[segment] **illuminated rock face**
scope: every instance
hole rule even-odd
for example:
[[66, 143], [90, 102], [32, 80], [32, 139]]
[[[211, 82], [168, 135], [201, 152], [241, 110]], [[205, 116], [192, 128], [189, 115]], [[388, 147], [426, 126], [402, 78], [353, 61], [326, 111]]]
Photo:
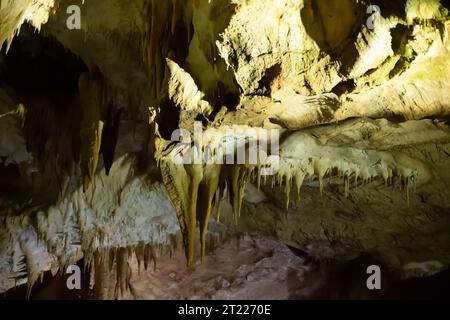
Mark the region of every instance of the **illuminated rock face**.
[[36, 29], [40, 30], [41, 26], [47, 22], [51, 11], [55, 5], [55, 0], [21, 0], [17, 1], [9, 0], [5, 0], [1, 2], [0, 11], [0, 18], [2, 22], [2, 25], [0, 29], [0, 47], [5, 43], [8, 50], [16, 33], [19, 32], [21, 26], [24, 21], [30, 22]]
[[[80, 139], [79, 157], [73, 156], [57, 180], [58, 203], [43, 203], [34, 197], [31, 203], [10, 206], [7, 198], [1, 201], [2, 258], [0, 291], [13, 286], [7, 277], [27, 278], [32, 285], [43, 271], [65, 266], [77, 258], [75, 247], [81, 249], [87, 262], [95, 265], [98, 297], [108, 297], [104, 264], [116, 261], [118, 281], [124, 284], [124, 263], [133, 253], [141, 260], [151, 261], [155, 247], [171, 248], [180, 229], [189, 266], [205, 254], [209, 220], [214, 216], [243, 231], [256, 231], [271, 235], [318, 258], [349, 259], [367, 251], [406, 277], [429, 275], [447, 268], [450, 263], [450, 214], [449, 175], [450, 133], [447, 121], [450, 111], [450, 23], [448, 9], [438, 0], [371, 1], [371, 7], [366, 1], [284, 0], [209, 0], [188, 1], [136, 0], [131, 3], [118, 0], [80, 0], [82, 30], [68, 30], [66, 25], [68, 1], [3, 1], [0, 10], [0, 42], [9, 44], [23, 21], [27, 21], [80, 57], [90, 71], [81, 76], [71, 111], [75, 131], [50, 141], [46, 150], [62, 150], [63, 138]], [[261, 174], [275, 158], [237, 163], [174, 163], [177, 145], [169, 141], [174, 130], [181, 128], [194, 137], [195, 120], [202, 125], [201, 151], [215, 149], [223, 137], [238, 141], [243, 138], [239, 131], [251, 129], [246, 141], [263, 142], [261, 133], [279, 130], [276, 171], [268, 176]], [[35, 153], [26, 128], [39, 128], [39, 121], [28, 120], [37, 112], [27, 104], [18, 109], [1, 87], [0, 158], [19, 167], [22, 178], [33, 173], [33, 181], [44, 181], [50, 170], [41, 170], [43, 158]], [[55, 240], [58, 235], [69, 238], [62, 247]], [[22, 265], [21, 256], [37, 263]], [[250, 151], [245, 142], [240, 149]], [[33, 223], [36, 211], [39, 223]]]

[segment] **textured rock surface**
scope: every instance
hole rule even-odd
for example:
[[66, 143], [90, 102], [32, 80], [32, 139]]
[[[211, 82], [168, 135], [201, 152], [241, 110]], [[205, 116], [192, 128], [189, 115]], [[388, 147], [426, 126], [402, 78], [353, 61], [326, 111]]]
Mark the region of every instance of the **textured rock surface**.
[[[19, 200], [7, 194], [1, 195], [0, 292], [14, 285], [11, 275], [34, 282], [42, 271], [72, 262], [76, 247], [101, 270], [108, 250], [114, 249], [118, 273], [124, 275], [123, 264], [140, 245], [172, 247], [171, 240], [181, 229], [189, 265], [195, 263], [198, 224], [202, 231], [201, 242], [204, 248], [209, 217], [218, 213], [212, 208], [225, 189], [233, 206], [222, 200], [219, 217], [232, 227], [237, 219], [239, 230], [263, 232], [319, 258], [350, 259], [367, 252], [406, 277], [426, 276], [448, 268], [450, 261], [450, 207], [449, 199], [450, 131], [447, 120], [450, 113], [450, 27], [448, 5], [438, 0], [371, 1], [382, 11], [367, 15], [368, 1], [284, 0], [218, 0], [178, 1], [136, 0], [129, 3], [119, 0], [80, 0], [82, 30], [68, 30], [66, 26], [68, 0], [54, 1], [0, 1], [0, 42], [9, 44], [24, 20], [80, 57], [92, 74], [96, 70], [102, 74], [101, 97], [86, 97], [85, 92], [98, 90], [90, 81], [71, 102], [69, 117], [48, 113], [39, 120], [56, 128], [50, 142], [39, 145], [30, 132], [41, 132], [38, 120], [30, 120], [42, 109], [4, 95], [15, 88], [0, 88], [0, 168], [28, 187]], [[249, 163], [233, 166], [177, 166], [170, 156], [179, 151], [169, 141], [173, 130], [181, 126], [193, 134], [194, 120], [200, 120], [206, 133], [202, 144], [206, 149], [223, 136], [226, 129], [280, 130], [280, 166], [276, 176], [265, 179], [257, 189], [261, 166]], [[100, 137], [99, 123], [106, 121], [106, 111], [111, 104], [124, 111], [116, 154], [109, 178], [98, 155], [100, 139], [116, 139]], [[67, 123], [75, 123], [87, 130], [60, 135]], [[67, 147], [66, 140], [78, 138], [84, 155], [79, 160], [76, 147]], [[47, 182], [58, 190], [47, 197], [40, 194]], [[82, 174], [92, 183], [82, 193]], [[107, 297], [109, 288], [105, 284], [98, 296]], [[51, 172], [55, 162], [60, 168], [56, 178]], [[41, 154], [54, 154], [54, 160], [45, 161]], [[17, 166], [16, 173], [4, 167], [9, 164]], [[162, 178], [153, 158], [160, 160]], [[62, 246], [58, 236], [68, 240]]]
[[[327, 258], [350, 259], [362, 252], [370, 253], [392, 268], [400, 271], [404, 277], [427, 275], [445, 269], [449, 262], [448, 245], [449, 204], [447, 190], [448, 172], [449, 132], [447, 126], [427, 120], [397, 124], [390, 123], [385, 120], [354, 120], [334, 127], [331, 137], [329, 129], [322, 127], [302, 132], [302, 143], [297, 143], [291, 148], [286, 147], [293, 142], [289, 137], [281, 147], [282, 161], [284, 148], [288, 150], [304, 147], [299, 153], [314, 157], [316, 148], [309, 148], [305, 142], [315, 136], [325, 146], [340, 146], [331, 153], [334, 157], [338, 153], [337, 165], [350, 161], [354, 157], [368, 160], [367, 169], [378, 171], [383, 160], [372, 159], [371, 150], [377, 150], [376, 156], [390, 155], [408, 167], [404, 169], [398, 167], [394, 170], [418, 170], [415, 183], [398, 177], [386, 181], [375, 176], [365, 182], [354, 175], [347, 180], [340, 177], [337, 171], [328, 171], [323, 180], [323, 187], [313, 179], [306, 179], [298, 199], [297, 190], [265, 187], [261, 190], [267, 200], [244, 204], [242, 218], [242, 228], [267, 232], [294, 246], [302, 249], [317, 257]], [[289, 194], [292, 201], [286, 211], [286, 197], [279, 197], [280, 193]], [[329, 160], [323, 157], [323, 161], [328, 164]], [[318, 191], [323, 188], [322, 196]]]
[[123, 299], [216, 299], [233, 300], [240, 299], [249, 300], [257, 298], [262, 300], [269, 299], [277, 300], [281, 299], [306, 298], [316, 293], [323, 283], [320, 279], [320, 270], [318, 266], [294, 255], [287, 247], [277, 242], [254, 236], [245, 236], [240, 239], [236, 238], [223, 242], [211, 252], [201, 265], [197, 265], [195, 269], [190, 271], [182, 267], [185, 263], [183, 253], [179, 250], [172, 259], [160, 259], [155, 269], [148, 272], [140, 271], [136, 261], [132, 261], [131, 289], [129, 294], [125, 295]]
[[146, 177], [133, 175], [133, 157], [125, 156], [116, 161], [108, 178], [103, 173], [96, 177], [94, 182], [84, 194], [82, 188], [60, 203], [49, 208], [31, 208], [18, 215], [10, 214], [0, 219], [1, 245], [0, 273], [1, 273], [0, 291], [4, 292], [24, 280], [34, 284], [43, 273], [51, 270], [53, 274], [65, 271], [67, 266], [84, 257], [88, 268], [94, 261], [94, 254], [99, 251], [113, 256], [113, 264], [117, 248], [127, 248], [127, 256], [135, 253], [148, 265], [155, 257], [146, 253], [154, 250], [155, 255], [172, 250], [176, 247], [179, 229], [173, 207], [162, 184], [152, 182]]
[[2, 23], [0, 30], [0, 46], [6, 43], [7, 50], [9, 48], [15, 35], [19, 30], [24, 21], [29, 21], [36, 29], [40, 30], [41, 26], [47, 22], [50, 14], [55, 4], [55, 0], [21, 0], [17, 1], [9, 0], [3, 0], [0, 5], [0, 19]]

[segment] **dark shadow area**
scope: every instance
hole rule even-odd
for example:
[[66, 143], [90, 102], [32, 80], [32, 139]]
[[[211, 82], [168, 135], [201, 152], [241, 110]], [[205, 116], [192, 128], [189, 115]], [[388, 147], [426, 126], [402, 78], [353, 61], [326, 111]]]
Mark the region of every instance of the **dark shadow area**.
[[380, 12], [381, 15], [386, 18], [393, 16], [399, 17], [401, 19], [405, 19], [406, 17], [406, 9], [405, 11], [407, 0], [398, 0], [394, 1], [390, 0], [371, 0], [369, 5], [375, 5], [379, 7], [381, 11]]
[[271, 85], [274, 80], [280, 75], [282, 71], [281, 67], [281, 63], [278, 63], [267, 69], [264, 75], [260, 80], [258, 84], [258, 89], [256, 93], [259, 95], [262, 95], [270, 97], [271, 93]]
[[[28, 24], [24, 24], [18, 37], [13, 40], [11, 47], [8, 53], [2, 52], [2, 59], [5, 65], [6, 72], [4, 81], [6, 85], [12, 87], [21, 101], [26, 104], [32, 102], [39, 97], [46, 97], [51, 96], [68, 99], [78, 94], [78, 78], [87, 68], [82, 60], [77, 56], [73, 54], [55, 40], [35, 32], [33, 27]], [[60, 108], [65, 107], [62, 104]]]
[[21, 179], [20, 167], [16, 164], [10, 164], [6, 166], [4, 163], [0, 163], [0, 193], [2, 196], [6, 196], [10, 198], [13, 197], [20, 197], [20, 194], [25, 193], [29, 190], [29, 186], [26, 182]]
[[[373, 257], [367, 254], [361, 254], [358, 258], [348, 261], [327, 260], [321, 261], [315, 260], [299, 249], [294, 248], [290, 248], [294, 253], [302, 258], [306, 258], [306, 264], [310, 263], [319, 265], [320, 271], [324, 280], [324, 285], [309, 299], [332, 300], [417, 300], [446, 299], [450, 299], [450, 269], [429, 277], [418, 278], [402, 279], [398, 273], [391, 270]], [[373, 265], [379, 266], [381, 273], [381, 290], [369, 290], [367, 286], [367, 280], [372, 275], [367, 273], [368, 267]], [[292, 288], [293, 295], [292, 298], [295, 299], [295, 288]]]
[[342, 96], [340, 95], [351, 93], [356, 87], [355, 83], [353, 79], [349, 79], [351, 80], [343, 81], [341, 82], [334, 87], [331, 91], [333, 93], [337, 95], [338, 96]]
[[[92, 299], [93, 291], [89, 289], [90, 276], [90, 272], [81, 272], [81, 290], [74, 289], [70, 291], [67, 286], [67, 282], [71, 274], [61, 274], [59, 273], [53, 277], [50, 272], [46, 272], [41, 283], [39, 280], [38, 282], [31, 291], [30, 296], [27, 297], [28, 285], [22, 285], [10, 290], [6, 293], [0, 294], [0, 300], [22, 300], [26, 299], [33, 300], [87, 300]], [[83, 263], [81, 260], [77, 265], [83, 270]]]
[[[363, 254], [356, 259], [349, 261], [339, 261], [335, 260], [317, 261], [302, 251], [294, 248], [290, 248], [295, 254], [306, 260], [304, 264], [310, 268], [317, 268], [323, 279], [323, 286], [309, 297], [299, 296], [295, 293], [301, 286], [308, 285], [317, 280], [317, 274], [310, 279], [306, 278], [300, 281], [292, 277], [289, 290], [292, 294], [290, 299], [323, 300], [417, 300], [450, 299], [450, 270], [445, 271], [429, 277], [403, 280], [395, 272], [391, 272], [388, 268], [369, 255]], [[81, 290], [69, 290], [66, 283], [71, 274], [57, 274], [54, 278], [49, 271], [45, 275], [42, 282], [37, 283], [33, 289], [29, 298], [27, 298], [27, 285], [20, 286], [0, 295], [0, 300], [88, 300], [93, 299], [93, 292], [90, 288], [90, 272], [81, 272]], [[368, 290], [366, 283], [368, 278], [367, 267], [375, 264], [381, 268], [381, 290]], [[83, 262], [79, 261], [78, 265], [83, 271]]]
[[21, 28], [20, 35], [15, 38], [8, 53], [1, 52], [1, 84], [11, 97], [16, 105], [22, 104], [21, 118], [23, 122], [27, 149], [32, 155], [38, 165], [38, 172], [33, 172], [33, 191], [43, 203], [52, 202], [56, 199], [61, 188], [61, 177], [73, 170], [73, 163], [79, 160], [81, 142], [79, 133], [81, 115], [79, 103], [78, 80], [81, 74], [88, 69], [80, 58], [73, 54], [52, 38], [47, 37], [35, 32], [33, 27], [25, 23]]
[[[200, 40], [200, 49], [206, 60], [211, 63], [214, 69], [225, 71], [225, 78], [217, 78], [217, 76], [212, 77], [217, 86], [209, 88], [198, 88], [205, 93], [205, 99], [214, 107], [214, 113], [210, 115], [209, 120], [213, 120], [216, 113], [224, 106], [231, 110], [235, 110], [239, 102], [240, 88], [235, 78], [232, 68], [228, 68], [224, 60], [220, 56], [216, 44], [209, 41], [207, 37], [204, 42], [199, 34]], [[210, 2], [210, 13], [207, 18], [211, 23], [215, 23], [211, 37], [214, 39], [220, 39], [220, 34], [222, 34], [229, 25], [231, 19], [236, 10], [236, 4], [226, 1]], [[195, 79], [196, 84], [200, 86], [199, 79], [196, 79], [196, 75], [192, 71], [190, 65], [186, 63], [184, 67], [191, 75]], [[233, 60], [235, 57], [232, 53], [229, 59], [233, 61], [232, 64], [237, 64], [237, 60]]]
[[334, 59], [340, 61], [342, 65], [341, 72], [348, 73], [356, 61], [358, 54], [355, 42], [357, 36], [362, 26], [367, 19], [366, 8], [363, 4], [354, 0], [337, 1], [321, 0], [307, 0], [304, 7], [301, 11], [301, 17], [304, 25], [309, 36], [316, 42], [320, 49], [328, 54]]

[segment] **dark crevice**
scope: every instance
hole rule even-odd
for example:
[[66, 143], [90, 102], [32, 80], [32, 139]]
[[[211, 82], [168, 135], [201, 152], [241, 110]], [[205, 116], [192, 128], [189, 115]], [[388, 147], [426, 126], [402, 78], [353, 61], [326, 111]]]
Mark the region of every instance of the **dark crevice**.
[[36, 33], [30, 25], [24, 24], [21, 29], [20, 35], [15, 38], [8, 53], [2, 52], [2, 83], [17, 105], [23, 104], [22, 113], [27, 149], [32, 154], [39, 171], [32, 173], [33, 191], [39, 194], [36, 198], [43, 199], [43, 202], [52, 202], [57, 198], [61, 185], [61, 177], [72, 170], [73, 163], [78, 161], [80, 152], [80, 120], [81, 116], [78, 92], [78, 80], [80, 76], [87, 68], [81, 59], [73, 54], [52, 38]]
[[355, 83], [353, 79], [351, 79], [341, 82], [332, 89], [331, 92], [335, 94], [339, 97], [344, 94], [347, 94], [352, 92], [356, 87]]

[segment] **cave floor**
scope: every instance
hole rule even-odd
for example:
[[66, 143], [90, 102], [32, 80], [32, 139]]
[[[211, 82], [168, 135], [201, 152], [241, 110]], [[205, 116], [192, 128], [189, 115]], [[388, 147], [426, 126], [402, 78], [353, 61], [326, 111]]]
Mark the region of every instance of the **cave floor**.
[[[180, 247], [173, 255], [159, 257], [155, 266], [149, 266], [147, 271], [134, 258], [129, 261], [129, 272], [130, 280], [128, 290], [122, 294], [115, 293], [115, 299], [122, 300], [219, 300], [298, 300], [321, 299], [329, 300], [346, 299], [367, 299], [371, 300], [388, 299], [420, 299], [445, 298], [450, 296], [450, 272], [444, 272], [432, 277], [402, 281], [397, 279], [391, 274], [385, 275], [382, 281], [383, 289], [379, 291], [371, 291], [366, 288], [366, 266], [378, 262], [368, 256], [363, 256], [355, 260], [346, 262], [328, 261], [317, 261], [300, 251], [286, 246], [274, 240], [255, 235], [248, 235], [230, 237], [209, 252], [203, 263], [199, 262], [191, 268], [186, 268], [184, 253]], [[42, 283], [35, 286], [29, 299], [36, 300], [66, 300], [93, 299], [93, 292], [89, 285], [89, 273], [84, 273], [82, 279], [82, 290], [69, 291], [66, 287], [67, 275], [53, 277], [47, 272]], [[26, 286], [20, 286], [0, 296], [0, 300], [17, 300], [26, 298]], [[111, 281], [115, 280], [112, 273]]]

